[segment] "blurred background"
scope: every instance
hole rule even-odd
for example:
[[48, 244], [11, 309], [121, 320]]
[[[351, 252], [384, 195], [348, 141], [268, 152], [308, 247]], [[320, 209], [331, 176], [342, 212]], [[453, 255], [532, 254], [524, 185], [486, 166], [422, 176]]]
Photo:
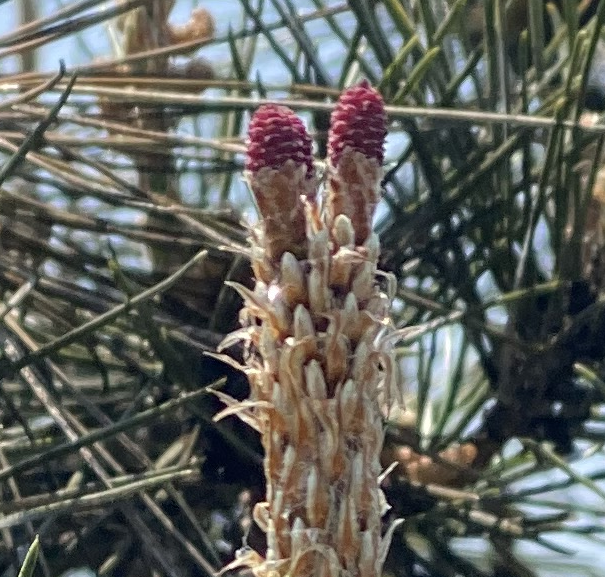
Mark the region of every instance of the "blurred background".
[[384, 467], [397, 463], [384, 488], [394, 517], [406, 520], [395, 536], [385, 572], [394, 576], [598, 575], [603, 544], [605, 351], [603, 173], [605, 53], [601, 42], [605, 11], [598, 0], [423, 0], [207, 0], [85, 0], [72, 1], [0, 0], [0, 338], [3, 346], [0, 362], [0, 576], [16, 575], [34, 535], [40, 535], [40, 553], [34, 575], [211, 576], [232, 560], [243, 542], [262, 553], [265, 539], [251, 518], [251, 507], [263, 497], [262, 457], [256, 433], [234, 418], [212, 421], [223, 405], [208, 387], [243, 400], [248, 383], [237, 370], [208, 355], [238, 323], [239, 299], [224, 281], [252, 284], [246, 236], [258, 216], [242, 176], [247, 119], [260, 102], [282, 100], [301, 115], [314, 139], [318, 170], [322, 172], [330, 110], [342, 89], [366, 78], [383, 93], [390, 119], [382, 200], [375, 222], [383, 246], [382, 267], [398, 279], [393, 319], [402, 336], [398, 351], [405, 378], [406, 408], [385, 417]]

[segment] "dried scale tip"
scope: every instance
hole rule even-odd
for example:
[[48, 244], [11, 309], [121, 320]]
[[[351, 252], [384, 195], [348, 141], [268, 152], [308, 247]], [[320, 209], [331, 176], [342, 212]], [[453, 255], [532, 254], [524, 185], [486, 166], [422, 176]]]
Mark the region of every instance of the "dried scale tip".
[[369, 577], [380, 575], [392, 531], [383, 536], [381, 520], [386, 507], [379, 483], [381, 468], [379, 458], [383, 440], [383, 409], [400, 398], [398, 369], [393, 350], [392, 326], [388, 317], [393, 295], [380, 289], [393, 284], [377, 282], [388, 274], [378, 271], [379, 239], [370, 229], [371, 211], [368, 207], [360, 220], [353, 212], [359, 201], [379, 179], [382, 144], [375, 132], [371, 145], [366, 146], [356, 132], [368, 110], [381, 117], [384, 132], [384, 112], [378, 95], [365, 84], [344, 96], [333, 118], [332, 143], [341, 158], [330, 174], [332, 191], [337, 185], [340, 194], [358, 195], [352, 200], [339, 200], [332, 215], [318, 208], [310, 140], [301, 121], [287, 108], [272, 105], [259, 108], [250, 124], [246, 174], [261, 214], [260, 232], [251, 238], [253, 266], [257, 281], [254, 290], [232, 283], [245, 302], [241, 315], [243, 328], [224, 339], [223, 348], [245, 341], [245, 370], [250, 382], [251, 398], [242, 403], [220, 394], [228, 406], [222, 414], [236, 413], [260, 432], [265, 454], [267, 501], [256, 505], [253, 518], [267, 534], [267, 555], [263, 558], [249, 550], [233, 564], [250, 566], [257, 577], [307, 577], [311, 575]]
[[315, 191], [315, 183], [312, 150], [312, 142], [301, 120], [287, 107], [276, 105], [265, 105], [256, 110], [252, 118], [249, 127], [245, 167], [248, 180], [260, 212], [263, 242], [268, 260], [276, 265], [286, 251], [298, 256], [303, 254], [306, 249], [306, 224], [302, 196], [311, 197]]
[[356, 244], [362, 244], [371, 233], [373, 214], [380, 197], [381, 166], [384, 158], [384, 143], [387, 131], [387, 119], [382, 96], [365, 81], [360, 84], [345, 91], [341, 96], [332, 114], [328, 142], [328, 194], [326, 206], [328, 215], [328, 222], [331, 226], [338, 215], [346, 215], [352, 220], [356, 233]]

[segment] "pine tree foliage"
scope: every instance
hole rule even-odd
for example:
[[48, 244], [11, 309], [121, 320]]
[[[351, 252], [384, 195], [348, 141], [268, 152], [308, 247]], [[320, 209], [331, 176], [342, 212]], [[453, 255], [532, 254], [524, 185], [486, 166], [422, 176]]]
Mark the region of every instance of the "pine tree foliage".
[[302, 116], [314, 141], [316, 168], [323, 171], [330, 114], [341, 91], [365, 78], [384, 96], [389, 120], [382, 198], [375, 224], [383, 248], [379, 266], [396, 277], [393, 312], [406, 406], [385, 416], [384, 489], [391, 508], [385, 523], [401, 518], [384, 571], [392, 577], [585, 574], [590, 561], [574, 549], [603, 545], [605, 399], [605, 197], [603, 97], [598, 75], [605, 62], [603, 43], [604, 1], [480, 0], [227, 0], [222, 3], [179, 0], [76, 0], [42, 3], [31, 0], [2, 0], [0, 10], [16, 20], [0, 37], [0, 400], [2, 427], [0, 434], [0, 575], [16, 575], [31, 543], [38, 537], [25, 574], [51, 576], [82, 566], [102, 575], [210, 576], [233, 560], [245, 534], [247, 547], [263, 552], [264, 536], [250, 516], [263, 494], [262, 456], [256, 433], [234, 418], [212, 420], [223, 407], [216, 393], [244, 399], [249, 388], [244, 376], [212, 355], [223, 338], [237, 327], [241, 302], [229, 282], [251, 287], [248, 235], [255, 208], [241, 179], [249, 114], [263, 103], [280, 101]]

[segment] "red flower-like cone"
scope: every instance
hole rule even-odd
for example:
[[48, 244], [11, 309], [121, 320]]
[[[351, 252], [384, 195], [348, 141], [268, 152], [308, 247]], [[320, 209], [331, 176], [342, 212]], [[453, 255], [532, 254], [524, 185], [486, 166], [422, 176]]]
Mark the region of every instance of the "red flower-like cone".
[[265, 256], [267, 260], [275, 264], [280, 260], [284, 252], [290, 252], [299, 257], [306, 253], [306, 224], [302, 196], [312, 197], [315, 192], [315, 183], [312, 150], [312, 142], [301, 120], [287, 107], [275, 105], [263, 105], [255, 112], [250, 122], [245, 169], [248, 180], [260, 212], [264, 238]]
[[328, 194], [326, 203], [328, 223], [333, 223], [335, 218], [341, 214], [349, 217], [355, 230], [357, 244], [362, 244], [371, 233], [373, 214], [380, 197], [380, 181], [382, 177], [382, 164], [384, 157], [384, 143], [387, 131], [387, 119], [382, 96], [365, 81], [359, 85], [346, 90], [341, 96], [332, 114], [328, 145]]
[[244, 368], [250, 383], [250, 399], [242, 403], [219, 393], [228, 406], [221, 416], [235, 412], [260, 432], [265, 454], [266, 500], [254, 506], [254, 519], [267, 536], [267, 552], [263, 557], [251, 549], [243, 550], [230, 568], [250, 566], [255, 577], [378, 577], [381, 573], [394, 525], [383, 536], [381, 520], [386, 508], [380, 486], [380, 456], [383, 439], [383, 407], [390, 408], [400, 397], [399, 374], [388, 315], [393, 294], [383, 291], [379, 277], [389, 276], [378, 270], [379, 240], [371, 231], [372, 214], [378, 198], [386, 120], [381, 98], [367, 83], [345, 92], [334, 112], [331, 127], [327, 211], [316, 202], [310, 139], [301, 122], [287, 107], [267, 106], [258, 110], [251, 121], [246, 165], [247, 175], [261, 214], [260, 233], [251, 239], [253, 267], [257, 281], [254, 290], [231, 282], [245, 302], [241, 315], [243, 327], [225, 339], [222, 348], [241, 340], [245, 343]]

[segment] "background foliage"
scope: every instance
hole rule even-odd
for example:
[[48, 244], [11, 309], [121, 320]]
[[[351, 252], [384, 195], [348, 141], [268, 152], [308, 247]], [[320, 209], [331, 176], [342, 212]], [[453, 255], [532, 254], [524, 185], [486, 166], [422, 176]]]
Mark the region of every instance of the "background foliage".
[[331, 105], [342, 88], [367, 77], [384, 95], [390, 119], [383, 201], [376, 224], [383, 244], [382, 266], [397, 276], [397, 301], [392, 317], [400, 330], [408, 411], [390, 417], [383, 461], [399, 463], [384, 485], [395, 516], [406, 519], [395, 537], [387, 572], [395, 576], [581, 574], [588, 572], [590, 546], [602, 546], [605, 318], [603, 302], [603, 125], [596, 109], [600, 107], [601, 32], [605, 3], [568, 0], [547, 6], [541, 1], [351, 1], [231, 0], [221, 2], [80, 0], [65, 3], [5, 0], [0, 5], [8, 27], [0, 36], [0, 171], [1, 403], [0, 462], [0, 573], [15, 576], [34, 535], [41, 536], [36, 575], [59, 575], [73, 567], [86, 567], [101, 575], [211, 575], [231, 559], [246, 532], [248, 545], [263, 550], [263, 539], [250, 520], [250, 507], [263, 496], [261, 457], [254, 433], [235, 420], [212, 422], [221, 405], [210, 388], [243, 398], [248, 386], [239, 373], [207, 355], [238, 322], [239, 301], [224, 281], [249, 282], [246, 235], [255, 213], [241, 178], [246, 124], [251, 110], [264, 100], [283, 100], [302, 115], [314, 137], [321, 169]]

